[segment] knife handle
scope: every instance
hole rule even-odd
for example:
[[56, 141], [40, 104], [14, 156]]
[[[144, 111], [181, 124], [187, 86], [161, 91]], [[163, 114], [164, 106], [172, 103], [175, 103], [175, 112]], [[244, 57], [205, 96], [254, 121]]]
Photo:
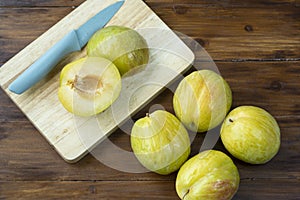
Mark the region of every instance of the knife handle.
[[72, 30], [58, 42], [53, 46], [42, 56], [35, 62], [29, 67], [9, 85], [8, 89], [12, 92], [17, 94], [21, 94], [46, 76], [58, 63], [63, 57], [72, 52], [81, 50], [78, 40], [77, 36], [76, 31]]

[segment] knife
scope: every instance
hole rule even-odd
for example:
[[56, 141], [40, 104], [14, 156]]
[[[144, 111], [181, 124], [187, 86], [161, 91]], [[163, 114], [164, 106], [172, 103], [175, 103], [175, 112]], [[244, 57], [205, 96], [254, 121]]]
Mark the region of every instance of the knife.
[[29, 67], [8, 86], [8, 89], [12, 92], [17, 94], [21, 94], [46, 76], [58, 63], [63, 57], [72, 52], [76, 51], [80, 51], [83, 46], [87, 43], [90, 38], [96, 31], [105, 26], [120, 8], [123, 4], [124, 0], [115, 3], [107, 7], [94, 16], [76, 30], [72, 30], [53, 46], [42, 56], [35, 62]]

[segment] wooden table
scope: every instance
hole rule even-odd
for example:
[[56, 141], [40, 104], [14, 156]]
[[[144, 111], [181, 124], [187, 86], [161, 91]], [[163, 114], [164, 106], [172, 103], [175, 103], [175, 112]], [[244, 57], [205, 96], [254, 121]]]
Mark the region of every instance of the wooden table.
[[[300, 156], [300, 31], [300, 2], [296, 0], [246, 0], [242, 1], [234, 0], [144, 0], [154, 10], [169, 27], [193, 38], [203, 46], [215, 61], [222, 75], [229, 83], [233, 92], [233, 108], [242, 105], [254, 105], [262, 107], [270, 112], [277, 120], [281, 128], [281, 136], [282, 144], [278, 154], [269, 164], [253, 166], [233, 159], [239, 170], [241, 178], [240, 187], [234, 199], [300, 199]], [[166, 176], [162, 176], [152, 173], [125, 173], [106, 166], [89, 154], [76, 164], [68, 164], [57, 154], [4, 92], [0, 89], [0, 199], [42, 199], [49, 198], [64, 199], [178, 199], [174, 188], [176, 173]], [[82, 3], [84, 0], [34, 0], [10, 1], [0, 0], [0, 64], [2, 65], [23, 48]], [[144, 115], [153, 104], [160, 104], [172, 113], [172, 93], [166, 90], [136, 115], [132, 118], [137, 119]], [[109, 139], [113, 143], [126, 150], [130, 151], [129, 135], [118, 129]], [[198, 134], [192, 145], [192, 155], [198, 154], [204, 135]], [[219, 141], [214, 148], [228, 153]]]

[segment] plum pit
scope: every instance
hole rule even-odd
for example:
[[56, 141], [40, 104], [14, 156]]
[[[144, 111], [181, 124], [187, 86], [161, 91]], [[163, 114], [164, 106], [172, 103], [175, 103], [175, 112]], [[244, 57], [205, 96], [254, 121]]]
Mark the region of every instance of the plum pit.
[[73, 84], [72, 83], [73, 87], [74, 88], [79, 91], [85, 94], [99, 94], [101, 91], [103, 87], [103, 84], [100, 78], [94, 75], [87, 75], [83, 77], [76, 75]]

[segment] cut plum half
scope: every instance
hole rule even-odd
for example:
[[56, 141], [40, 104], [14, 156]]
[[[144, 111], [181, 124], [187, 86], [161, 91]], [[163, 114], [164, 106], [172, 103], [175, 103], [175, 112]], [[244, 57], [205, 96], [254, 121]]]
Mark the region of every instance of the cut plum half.
[[105, 110], [117, 99], [120, 94], [121, 88], [121, 76], [116, 66], [110, 61], [101, 57], [85, 57], [66, 65], [63, 69], [60, 76], [60, 86], [58, 92], [58, 96], [60, 101], [66, 110], [76, 115], [85, 117], [95, 115]]

